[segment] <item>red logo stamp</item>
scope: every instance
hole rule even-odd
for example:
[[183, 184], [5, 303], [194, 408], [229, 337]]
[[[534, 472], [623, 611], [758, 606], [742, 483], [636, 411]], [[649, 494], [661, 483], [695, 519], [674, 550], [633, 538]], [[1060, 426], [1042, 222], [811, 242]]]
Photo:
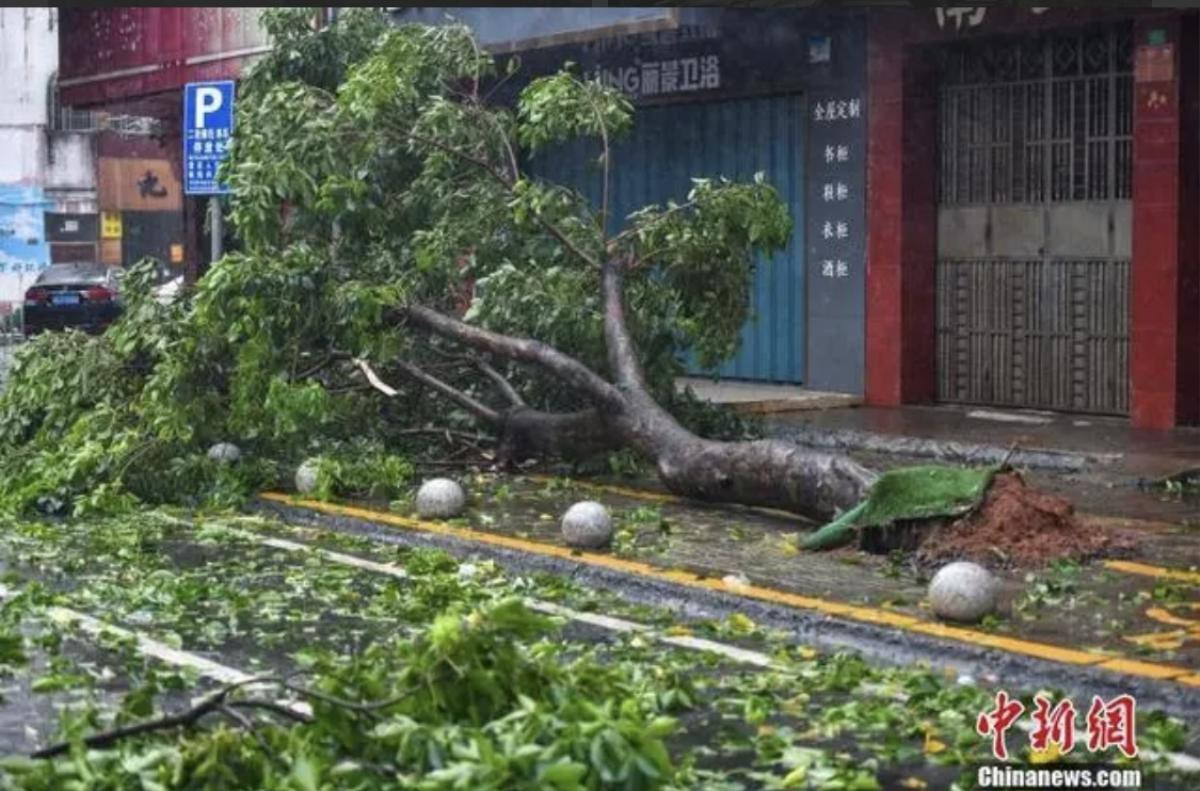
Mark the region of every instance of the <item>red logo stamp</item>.
[[[1114, 747], [1127, 757], [1137, 757], [1136, 730], [1136, 699], [1126, 693], [1107, 701], [1095, 695], [1084, 719], [1086, 731], [1086, 745], [1089, 752], [1102, 752]], [[1069, 698], [1054, 703], [1043, 694], [1034, 697], [1034, 708], [1031, 713], [1033, 724], [1028, 738], [1032, 750], [1040, 752], [1053, 748], [1063, 755], [1070, 753], [1076, 745], [1077, 709]], [[1024, 705], [1002, 690], [996, 693], [993, 707], [979, 714], [976, 723], [977, 734], [992, 737], [992, 753], [997, 760], [1008, 760], [1006, 737], [1008, 730], [1018, 722], [1026, 710]]]

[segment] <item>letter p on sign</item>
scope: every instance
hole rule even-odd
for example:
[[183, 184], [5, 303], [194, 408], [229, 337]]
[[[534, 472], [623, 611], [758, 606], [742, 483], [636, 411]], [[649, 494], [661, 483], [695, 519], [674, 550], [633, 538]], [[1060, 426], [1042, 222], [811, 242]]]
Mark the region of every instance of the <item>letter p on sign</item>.
[[223, 96], [221, 90], [212, 86], [201, 86], [196, 89], [195, 99], [196, 105], [194, 123], [194, 128], [204, 128], [208, 114], [217, 112], [223, 104]]

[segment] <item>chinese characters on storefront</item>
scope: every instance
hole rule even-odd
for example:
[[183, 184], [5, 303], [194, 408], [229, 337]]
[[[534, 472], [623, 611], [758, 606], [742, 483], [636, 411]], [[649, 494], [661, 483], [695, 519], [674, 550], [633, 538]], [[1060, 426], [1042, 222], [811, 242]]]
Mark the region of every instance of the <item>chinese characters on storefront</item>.
[[[935, 18], [939, 29], [946, 29], [951, 28], [958, 32], [981, 26], [987, 17], [987, 6], [948, 7], [938, 6], [934, 8]], [[1035, 15], [1041, 15], [1048, 11], [1051, 7], [1031, 7], [1027, 10]]]
[[819, 100], [812, 105], [812, 128], [819, 155], [815, 158], [816, 178], [819, 185], [815, 203], [810, 209], [819, 219], [813, 247], [816, 251], [820, 278], [843, 279], [851, 276], [852, 249], [855, 245], [861, 196], [857, 194], [859, 187], [856, 147], [848, 138], [839, 136], [834, 129], [860, 120], [862, 115], [861, 100], [857, 98]]
[[720, 57], [716, 53], [697, 56], [645, 61], [626, 66], [614, 67], [598, 67], [586, 76], [600, 81], [604, 85], [615, 88], [635, 99], [684, 94], [719, 89], [721, 85]]
[[846, 362], [863, 354], [862, 333], [865, 311], [866, 234], [865, 230], [866, 132], [866, 106], [860, 91], [814, 91], [809, 98], [804, 121], [806, 129], [804, 228], [806, 255], [807, 348], [808, 384], [814, 388], [840, 392], [862, 392], [861, 368]]

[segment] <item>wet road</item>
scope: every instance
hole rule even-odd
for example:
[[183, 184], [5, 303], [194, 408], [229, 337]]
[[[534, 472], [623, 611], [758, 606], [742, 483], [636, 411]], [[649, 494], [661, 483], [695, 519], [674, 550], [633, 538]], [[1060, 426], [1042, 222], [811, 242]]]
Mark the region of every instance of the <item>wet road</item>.
[[[591, 617], [568, 621], [553, 642], [565, 658], [597, 652], [603, 664], [652, 679], [662, 695], [684, 683], [695, 699], [679, 714], [685, 728], [669, 741], [673, 754], [690, 755], [706, 773], [693, 787], [729, 788], [718, 779], [735, 777], [747, 788], [770, 787], [810, 762], [814, 778], [863, 783], [853, 787], [948, 787], [965, 764], [986, 757], [972, 723], [991, 693], [971, 679], [957, 680], [923, 668], [877, 668], [850, 654], [818, 652], [741, 617], [717, 622], [658, 608], [633, 605], [610, 592], [588, 589], [558, 577], [508, 575], [485, 559], [463, 563], [436, 551], [414, 550], [261, 518], [225, 517], [191, 520], [156, 513], [97, 523], [9, 524], [0, 534], [0, 555], [8, 570], [3, 626], [23, 629], [31, 663], [6, 666], [6, 698], [0, 708], [0, 739], [6, 752], [25, 752], [54, 740], [62, 710], [89, 708], [102, 724], [120, 711], [149, 713], [137, 697], [152, 689], [153, 710], [178, 710], [215, 685], [188, 665], [186, 658], [215, 661], [244, 673], [289, 673], [329, 654], [349, 664], [378, 644], [422, 633], [445, 607], [480, 607], [514, 591]], [[759, 513], [659, 504], [604, 494], [623, 524], [618, 554], [654, 553], [673, 562], [713, 563], [720, 558], [754, 559], [781, 579], [796, 579], [796, 556], [778, 549], [780, 522]], [[473, 480], [473, 502], [465, 522], [553, 540], [557, 512], [580, 493], [571, 484], [512, 479]], [[151, 659], [125, 639], [100, 638], [47, 622], [44, 616], [50, 603], [84, 612], [177, 649], [185, 658], [174, 663]], [[809, 568], [801, 577], [817, 579], [824, 590], [850, 589], [894, 597], [896, 584], [917, 595], [918, 585], [836, 559], [826, 570], [842, 567], [837, 578]], [[593, 618], [598, 615], [652, 626], [662, 632], [622, 631]], [[711, 639], [730, 650], [663, 643], [654, 634], [677, 641]], [[753, 651], [767, 667], [747, 663], [734, 649]]]

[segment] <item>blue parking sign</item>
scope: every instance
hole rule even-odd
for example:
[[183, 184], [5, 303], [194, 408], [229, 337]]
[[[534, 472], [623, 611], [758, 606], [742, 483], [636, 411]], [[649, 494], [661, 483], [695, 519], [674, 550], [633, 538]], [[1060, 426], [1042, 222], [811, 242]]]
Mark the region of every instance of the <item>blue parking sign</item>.
[[184, 104], [183, 157], [185, 193], [192, 195], [212, 195], [229, 193], [229, 187], [217, 182], [216, 170], [226, 155], [233, 131], [234, 81], [212, 81], [210, 82], [187, 83], [184, 88]]

